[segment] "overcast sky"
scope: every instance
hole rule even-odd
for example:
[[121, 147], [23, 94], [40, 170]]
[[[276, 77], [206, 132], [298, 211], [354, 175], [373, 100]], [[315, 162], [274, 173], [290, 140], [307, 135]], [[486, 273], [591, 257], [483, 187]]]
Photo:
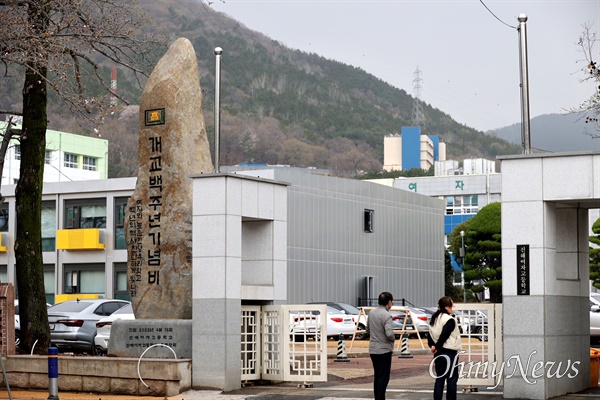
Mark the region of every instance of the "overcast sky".
[[[470, 127], [485, 131], [521, 122], [520, 93], [518, 14], [527, 14], [527, 37], [529, 72], [530, 114], [532, 118], [541, 114], [560, 113], [577, 106], [593, 94], [595, 84], [580, 82], [584, 75], [581, 69], [585, 67], [584, 56], [577, 44], [583, 24], [591, 24], [595, 33], [600, 31], [600, 0], [532, 0], [528, 1], [482, 0], [494, 15], [478, 0], [345, 0], [228, 0], [224, 3], [215, 0], [211, 7], [227, 14], [252, 29], [261, 32], [291, 48], [298, 49], [358, 67], [413, 95], [414, 73], [418, 66], [421, 72], [421, 99]], [[225, 47], [222, 68], [226, 68], [227, 51]], [[600, 43], [596, 49], [596, 55], [600, 54]]]

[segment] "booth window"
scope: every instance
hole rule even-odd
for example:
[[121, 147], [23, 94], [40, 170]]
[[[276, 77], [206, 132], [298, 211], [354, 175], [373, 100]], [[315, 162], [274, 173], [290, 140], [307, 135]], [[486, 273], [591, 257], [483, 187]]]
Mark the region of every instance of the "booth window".
[[373, 228], [374, 210], [365, 209], [364, 212], [364, 232], [371, 233], [373, 232]]

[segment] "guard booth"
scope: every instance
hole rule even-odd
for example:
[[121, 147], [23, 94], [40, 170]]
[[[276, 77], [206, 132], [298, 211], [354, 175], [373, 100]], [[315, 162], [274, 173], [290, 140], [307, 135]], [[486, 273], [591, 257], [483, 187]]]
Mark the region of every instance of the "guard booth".
[[[507, 366], [509, 358], [513, 363], [504, 372], [504, 398], [548, 399], [570, 393], [577, 393], [587, 388], [590, 381], [589, 338], [589, 234], [588, 209], [600, 208], [600, 152], [586, 152], [500, 156], [502, 172], [502, 245], [503, 273], [504, 359]], [[515, 369], [517, 361], [525, 367]], [[540, 365], [541, 369], [532, 370], [534, 365]]]
[[[295, 347], [289, 344], [289, 311], [275, 305], [286, 303], [287, 297], [287, 183], [235, 174], [194, 174], [193, 179], [193, 282], [192, 299], [193, 309], [192, 334], [194, 338], [192, 345], [192, 388], [217, 388], [223, 390], [235, 390], [241, 388], [242, 381], [257, 376], [267, 379], [289, 379], [292, 369], [305, 380], [323, 374], [303, 367], [288, 369], [290, 359], [295, 359]], [[312, 357], [322, 357], [321, 353], [313, 352]]]

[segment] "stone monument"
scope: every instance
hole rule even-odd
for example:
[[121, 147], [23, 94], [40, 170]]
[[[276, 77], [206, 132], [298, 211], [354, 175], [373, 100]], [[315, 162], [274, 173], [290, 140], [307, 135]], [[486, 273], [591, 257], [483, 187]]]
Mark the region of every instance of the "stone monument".
[[128, 248], [128, 280], [131, 299], [136, 319], [192, 319], [192, 181], [189, 175], [212, 172], [213, 168], [202, 112], [202, 99], [196, 54], [189, 40], [181, 38], [175, 41], [157, 64], [145, 85], [140, 104], [140, 126], [137, 181], [135, 190], [128, 202], [126, 213], [127, 228], [126, 237]]

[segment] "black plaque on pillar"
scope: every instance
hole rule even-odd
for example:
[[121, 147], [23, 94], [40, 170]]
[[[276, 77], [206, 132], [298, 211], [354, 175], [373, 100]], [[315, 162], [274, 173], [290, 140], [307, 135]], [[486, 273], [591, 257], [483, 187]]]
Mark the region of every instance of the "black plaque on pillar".
[[529, 245], [517, 245], [517, 295], [530, 295], [530, 276], [529, 253]]

